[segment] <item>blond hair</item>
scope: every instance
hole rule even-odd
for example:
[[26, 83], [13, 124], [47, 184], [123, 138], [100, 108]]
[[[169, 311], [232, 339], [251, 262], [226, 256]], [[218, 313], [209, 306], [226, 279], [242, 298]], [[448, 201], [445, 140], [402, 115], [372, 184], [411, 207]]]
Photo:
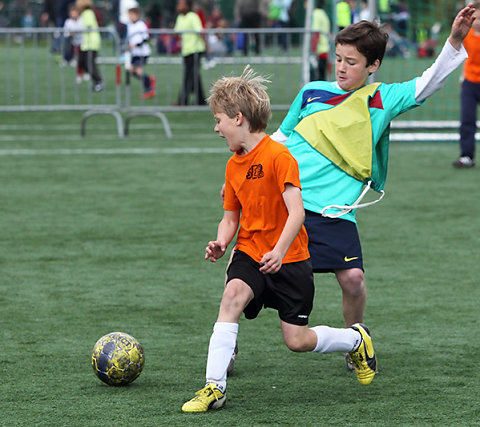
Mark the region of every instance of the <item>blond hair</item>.
[[240, 77], [223, 77], [214, 83], [210, 91], [210, 95], [208, 100], [211, 110], [215, 113], [225, 113], [228, 117], [233, 118], [239, 111], [243, 114], [249, 123], [249, 128], [251, 132], [259, 132], [265, 130], [269, 119], [271, 115], [270, 100], [266, 90], [266, 83], [271, 82], [266, 78], [255, 74], [254, 70], [247, 64]]

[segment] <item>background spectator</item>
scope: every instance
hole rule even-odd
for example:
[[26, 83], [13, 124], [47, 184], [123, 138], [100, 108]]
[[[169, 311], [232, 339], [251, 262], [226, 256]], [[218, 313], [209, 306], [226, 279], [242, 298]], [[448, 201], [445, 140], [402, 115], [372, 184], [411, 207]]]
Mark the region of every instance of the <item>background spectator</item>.
[[44, 3], [44, 8], [41, 17], [41, 25], [44, 27], [55, 27], [56, 23], [57, 11], [57, 6], [58, 0], [45, 0]]
[[336, 7], [336, 11], [337, 25], [339, 31], [351, 24], [351, 12], [349, 3], [347, 1], [339, 0], [337, 3]]
[[[272, 28], [285, 28], [289, 27], [290, 21], [290, 9], [292, 5], [292, 0], [271, 0], [269, 18], [272, 22]], [[286, 33], [281, 33], [279, 37], [280, 44], [283, 50], [287, 51], [288, 47], [288, 38]]]
[[146, 23], [149, 28], [160, 28], [162, 24], [162, 12], [160, 6], [157, 2], [153, 2], [148, 5], [147, 5], [145, 9], [146, 19]]
[[362, 0], [360, 3], [360, 7], [359, 16], [360, 20], [372, 21], [374, 17], [372, 16], [371, 15], [369, 6], [367, 0]]
[[128, 11], [131, 8], [138, 6], [137, 0], [113, 0], [112, 7], [112, 12], [117, 32], [120, 38], [122, 44], [125, 42], [127, 30], [127, 26], [129, 22]]
[[[247, 29], [264, 27], [266, 25], [266, 21], [269, 11], [269, 0], [236, 0], [235, 4], [234, 13], [235, 21], [238, 27]], [[249, 54], [250, 41], [251, 37], [243, 37], [241, 36], [236, 38], [239, 43], [238, 47], [242, 49], [245, 55]], [[254, 33], [253, 36], [255, 53], [258, 55], [261, 51], [261, 38], [258, 33]]]
[[[190, 94], [193, 93], [195, 98], [194, 104], [199, 105], [206, 105], [200, 73], [200, 60], [206, 49], [202, 36], [192, 33], [181, 33], [182, 48], [183, 68], [182, 86], [178, 100], [178, 105], [188, 105]], [[186, 31], [201, 31], [203, 28], [199, 17], [192, 9], [193, 5], [191, 0], [178, 0], [177, 7], [178, 14], [174, 29], [179, 32]]]
[[316, 0], [316, 5], [312, 15], [313, 20], [312, 25], [312, 30], [319, 31], [313, 35], [312, 40], [313, 51], [315, 51], [317, 62], [316, 70], [311, 70], [311, 80], [321, 80], [323, 81], [327, 79], [327, 73], [328, 61], [330, 46], [329, 36], [331, 27], [330, 20], [324, 8], [325, 4], [325, 0]]
[[76, 4], [79, 12], [83, 30], [89, 30], [83, 33], [80, 53], [79, 58], [79, 62], [82, 69], [87, 71], [93, 82], [93, 91], [98, 92], [103, 90], [103, 81], [98, 69], [96, 62], [97, 56], [101, 46], [101, 38], [98, 30], [98, 22], [95, 14], [93, 10], [93, 0], [77, 0]]
[[37, 26], [36, 18], [33, 15], [31, 9], [27, 8], [22, 18], [22, 20], [21, 24], [23, 28], [33, 28]]
[[[224, 56], [228, 53], [232, 53], [233, 49], [233, 45], [230, 34], [218, 34], [208, 34], [207, 39], [207, 63], [203, 66], [207, 69], [213, 67], [217, 64], [215, 58]], [[228, 28], [228, 21], [223, 16], [219, 7], [213, 9], [212, 13], [207, 20], [207, 29], [223, 29]]]
[[461, 104], [460, 145], [460, 156], [457, 160], [453, 162], [453, 166], [459, 168], [470, 168], [475, 166], [475, 136], [477, 128], [476, 124], [477, 120], [477, 110], [480, 103], [480, 0], [476, 0], [472, 2], [476, 10], [474, 15], [475, 17], [472, 27], [464, 41], [464, 46], [468, 53], [468, 57], [464, 64], [463, 77], [460, 96]]
[[5, 11], [5, 6], [4, 2], [0, 2], [0, 28], [9, 26], [8, 25], [8, 20], [5, 15], [4, 13]]
[[148, 42], [150, 37], [146, 23], [140, 18], [140, 11], [139, 7], [134, 7], [129, 9], [128, 13], [129, 17], [129, 23], [127, 27], [127, 37], [129, 52], [131, 56], [131, 60], [128, 69], [129, 73], [142, 82], [144, 92], [141, 97], [144, 99], [151, 98], [155, 96], [156, 81], [154, 76], [145, 73], [144, 68], [151, 53], [151, 49]]
[[398, 34], [402, 37], [407, 37], [409, 16], [408, 8], [404, 0], [399, 0], [396, 7], [396, 11], [394, 16], [395, 24], [395, 28]]
[[349, 6], [350, 6], [351, 18], [351, 24], [359, 22], [361, 20], [360, 17], [358, 9], [358, 5], [356, 0], [348, 0]]
[[82, 39], [82, 24], [79, 18], [79, 12], [75, 3], [69, 5], [69, 17], [65, 20], [64, 27], [64, 50], [63, 54], [64, 64], [68, 63], [77, 66], [76, 82], [80, 83], [82, 80], [83, 71], [79, 63], [79, 56]]

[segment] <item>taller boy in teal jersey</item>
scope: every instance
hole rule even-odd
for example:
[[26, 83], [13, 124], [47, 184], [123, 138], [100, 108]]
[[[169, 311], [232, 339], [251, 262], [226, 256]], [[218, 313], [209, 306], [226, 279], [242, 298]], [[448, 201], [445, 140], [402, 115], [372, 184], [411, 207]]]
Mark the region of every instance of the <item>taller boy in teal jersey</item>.
[[390, 121], [402, 113], [424, 103], [425, 99], [441, 88], [447, 76], [461, 64], [467, 56], [462, 43], [472, 25], [474, 9], [471, 4], [459, 12], [452, 25], [450, 36], [434, 64], [419, 77], [403, 83], [386, 84], [378, 83], [367, 85], [368, 77], [380, 67], [384, 54], [388, 35], [373, 23], [364, 21], [348, 26], [337, 34], [336, 41], [335, 82], [316, 81], [307, 84], [298, 94], [280, 127], [271, 137], [276, 140], [285, 143], [299, 164], [302, 193], [306, 214], [305, 224], [309, 238], [309, 249], [314, 272], [334, 272], [342, 289], [344, 321], [347, 326], [363, 321], [366, 293], [361, 247], [355, 222], [355, 211], [367, 182], [377, 191], [382, 191], [386, 179]]

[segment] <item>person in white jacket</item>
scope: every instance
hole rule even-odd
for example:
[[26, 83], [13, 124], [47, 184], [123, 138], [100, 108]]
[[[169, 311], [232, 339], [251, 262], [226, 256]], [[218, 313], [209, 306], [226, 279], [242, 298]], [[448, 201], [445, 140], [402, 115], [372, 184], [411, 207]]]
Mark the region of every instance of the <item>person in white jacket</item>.
[[144, 91], [141, 97], [145, 99], [154, 97], [156, 93], [155, 92], [156, 81], [154, 75], [149, 75], [144, 72], [144, 68], [151, 53], [151, 48], [149, 44], [149, 34], [148, 29], [144, 21], [140, 19], [140, 10], [137, 4], [129, 9], [128, 14], [130, 20], [127, 27], [127, 39], [130, 57], [130, 64], [127, 64], [130, 74], [142, 81]]

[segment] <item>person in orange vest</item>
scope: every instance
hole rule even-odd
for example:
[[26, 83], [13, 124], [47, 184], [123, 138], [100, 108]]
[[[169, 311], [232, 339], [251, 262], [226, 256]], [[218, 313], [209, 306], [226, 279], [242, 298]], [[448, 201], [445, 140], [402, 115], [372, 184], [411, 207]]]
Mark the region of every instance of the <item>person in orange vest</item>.
[[475, 136], [476, 130], [477, 108], [480, 103], [480, 0], [474, 0], [473, 5], [476, 9], [474, 15], [475, 19], [470, 30], [463, 43], [468, 55], [464, 65], [463, 79], [461, 87], [461, 93], [460, 97], [461, 103], [460, 146], [460, 157], [452, 163], [455, 168], [470, 168], [475, 166]]

